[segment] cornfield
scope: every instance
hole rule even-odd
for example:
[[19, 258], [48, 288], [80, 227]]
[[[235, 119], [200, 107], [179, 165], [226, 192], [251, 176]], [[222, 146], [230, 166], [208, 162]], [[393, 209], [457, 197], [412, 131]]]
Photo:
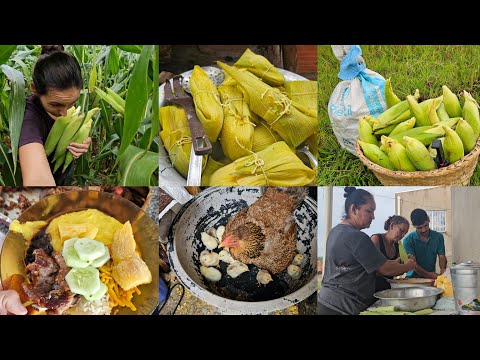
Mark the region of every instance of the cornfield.
[[[90, 151], [75, 161], [74, 179], [72, 185], [105, 185], [150, 186], [158, 185], [158, 165], [159, 123], [151, 119], [158, 119], [158, 101], [158, 46], [150, 45], [66, 45], [65, 50], [75, 56], [81, 66], [84, 84], [81, 95], [76, 105], [81, 107], [81, 114], [97, 107], [101, 109], [93, 117], [91, 133], [92, 143]], [[18, 186], [22, 184], [20, 167], [18, 161], [18, 146], [25, 108], [25, 98], [31, 94], [31, 82], [33, 68], [42, 48], [37, 45], [0, 45], [0, 185]]]

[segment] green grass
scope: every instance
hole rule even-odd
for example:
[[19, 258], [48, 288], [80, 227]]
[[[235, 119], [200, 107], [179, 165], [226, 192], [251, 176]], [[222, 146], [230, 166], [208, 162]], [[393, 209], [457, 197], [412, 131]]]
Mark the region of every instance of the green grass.
[[[420, 91], [420, 101], [442, 95], [441, 85], [447, 85], [452, 91], [458, 95], [463, 107], [463, 90], [469, 91], [476, 100], [480, 101], [480, 46], [430, 45], [361, 45], [364, 59], [368, 68], [381, 74], [385, 79], [391, 77], [392, 85], [395, 93], [403, 100], [406, 95], [413, 93], [417, 87]], [[329, 99], [336, 85], [341, 81], [337, 76], [339, 69], [339, 62], [334, 56], [330, 46], [318, 46], [319, 123], [321, 131], [319, 131], [319, 159], [318, 186], [333, 185], [339, 186], [352, 185], [381, 185], [375, 175], [363, 165], [359, 159], [344, 149], [340, 147], [334, 134], [330, 122], [327, 109]], [[480, 168], [478, 165], [470, 181], [470, 185], [480, 185]]]

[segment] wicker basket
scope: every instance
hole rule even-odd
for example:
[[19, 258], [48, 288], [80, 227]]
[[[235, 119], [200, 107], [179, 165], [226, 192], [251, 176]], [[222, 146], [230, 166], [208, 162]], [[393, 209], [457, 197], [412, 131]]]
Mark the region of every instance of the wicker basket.
[[384, 168], [379, 165], [372, 162], [365, 157], [357, 141], [355, 148], [356, 153], [359, 159], [373, 172], [383, 185], [388, 186], [402, 185], [409, 186], [426, 186], [449, 185], [468, 185], [471, 177], [476, 167], [480, 151], [480, 138], [479, 138], [474, 149], [460, 160], [446, 167], [429, 171], [418, 171], [412, 172], [398, 171], [394, 171]]

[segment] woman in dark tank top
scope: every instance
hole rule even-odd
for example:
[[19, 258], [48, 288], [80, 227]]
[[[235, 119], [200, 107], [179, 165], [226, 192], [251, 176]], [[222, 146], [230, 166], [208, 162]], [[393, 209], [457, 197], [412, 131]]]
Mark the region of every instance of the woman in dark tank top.
[[[408, 231], [409, 227], [408, 220], [401, 216], [395, 215], [389, 217], [385, 223], [383, 228], [388, 231], [383, 234], [375, 234], [371, 237], [373, 242], [379, 251], [389, 260], [394, 260], [399, 258], [399, 247], [398, 242], [401, 241]], [[394, 277], [378, 276], [376, 277], [375, 292], [390, 289], [390, 283], [386, 280]]]

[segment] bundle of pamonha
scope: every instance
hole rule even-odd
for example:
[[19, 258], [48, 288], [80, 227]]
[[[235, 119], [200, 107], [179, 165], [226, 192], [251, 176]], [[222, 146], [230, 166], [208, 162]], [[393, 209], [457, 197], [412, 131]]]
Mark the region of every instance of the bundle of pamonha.
[[[284, 76], [265, 58], [247, 49], [233, 67], [217, 61], [217, 65], [225, 72], [225, 80], [220, 86], [216, 86], [201, 67], [195, 66], [190, 79], [190, 89], [195, 105], [197, 115], [213, 147], [213, 153], [203, 158], [202, 185], [207, 186], [238, 185], [250, 185], [299, 186], [311, 184], [315, 178], [315, 172], [308, 159], [294, 151], [301, 144], [306, 143], [313, 154], [317, 156], [317, 83], [313, 81], [299, 81], [285, 82]], [[187, 177], [192, 143], [187, 118], [184, 109], [173, 105], [160, 108], [161, 138], [170, 158], [171, 163], [183, 177]]]

